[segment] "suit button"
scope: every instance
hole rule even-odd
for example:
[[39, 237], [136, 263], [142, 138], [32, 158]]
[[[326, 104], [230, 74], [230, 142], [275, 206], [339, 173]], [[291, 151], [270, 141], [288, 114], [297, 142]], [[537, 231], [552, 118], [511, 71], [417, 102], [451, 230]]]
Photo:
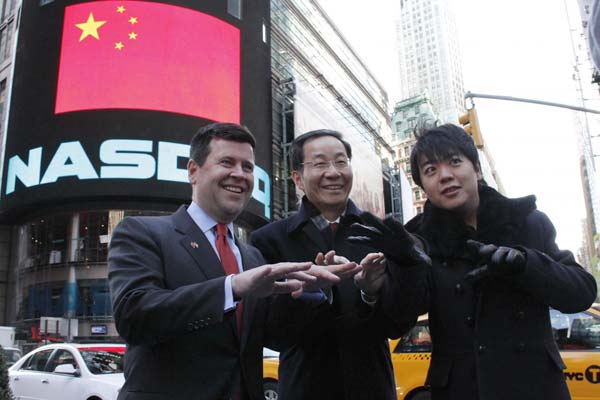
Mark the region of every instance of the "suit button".
[[519, 320], [523, 320], [525, 317], [525, 312], [523, 311], [518, 311], [516, 314], [516, 318]]
[[466, 324], [471, 327], [474, 326], [474, 318], [471, 316], [467, 316], [465, 319]]
[[194, 330], [194, 325], [192, 323], [188, 323], [187, 326], [187, 330], [191, 332], [192, 331]]
[[524, 352], [526, 348], [526, 346], [524, 342], [520, 342], [515, 345], [515, 350], [518, 352]]
[[479, 345], [478, 350], [479, 353], [481, 354], [485, 353], [487, 349], [485, 345]]
[[442, 266], [445, 267], [449, 266], [448, 265], [448, 264], [445, 260], [443, 263], [442, 261]]
[[455, 294], [458, 295], [462, 295], [464, 292], [464, 288], [462, 284], [458, 283], [455, 286]]

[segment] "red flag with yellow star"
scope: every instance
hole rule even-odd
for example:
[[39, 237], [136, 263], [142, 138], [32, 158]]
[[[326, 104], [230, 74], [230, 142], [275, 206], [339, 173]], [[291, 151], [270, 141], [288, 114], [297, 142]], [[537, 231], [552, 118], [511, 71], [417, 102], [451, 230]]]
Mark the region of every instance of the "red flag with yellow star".
[[140, 1], [94, 1], [68, 6], [65, 10], [55, 110], [56, 114], [82, 110], [105, 109], [145, 109], [185, 114], [217, 121], [240, 122], [240, 34], [237, 28], [212, 16], [193, 10], [178, 6]]

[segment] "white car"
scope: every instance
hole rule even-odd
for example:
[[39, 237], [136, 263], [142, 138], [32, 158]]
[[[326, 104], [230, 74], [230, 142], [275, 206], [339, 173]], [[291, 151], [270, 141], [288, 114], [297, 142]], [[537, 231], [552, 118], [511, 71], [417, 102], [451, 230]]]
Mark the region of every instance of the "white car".
[[124, 382], [123, 367], [123, 358], [126, 348], [124, 344], [82, 344], [62, 343], [42, 346], [28, 353], [8, 369], [10, 387], [16, 399], [39, 400], [116, 400], [118, 393]]

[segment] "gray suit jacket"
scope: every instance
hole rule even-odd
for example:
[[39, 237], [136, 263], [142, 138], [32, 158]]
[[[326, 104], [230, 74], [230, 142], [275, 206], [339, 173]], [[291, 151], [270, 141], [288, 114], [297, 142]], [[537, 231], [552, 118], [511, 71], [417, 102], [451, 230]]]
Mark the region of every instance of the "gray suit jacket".
[[[119, 400], [168, 399], [227, 399], [231, 397], [233, 388], [241, 386], [243, 399], [262, 399], [262, 350], [266, 307], [263, 301], [251, 298], [245, 299], [241, 339], [237, 335], [233, 311], [224, 312], [224, 288], [225, 274], [217, 255], [204, 235], [182, 205], [176, 213], [165, 217], [130, 217], [123, 220], [113, 232], [109, 255], [109, 280], [114, 316], [118, 332], [128, 344], [124, 365], [126, 381], [119, 395]], [[264, 264], [263, 258], [255, 248], [238, 243], [245, 270]]]

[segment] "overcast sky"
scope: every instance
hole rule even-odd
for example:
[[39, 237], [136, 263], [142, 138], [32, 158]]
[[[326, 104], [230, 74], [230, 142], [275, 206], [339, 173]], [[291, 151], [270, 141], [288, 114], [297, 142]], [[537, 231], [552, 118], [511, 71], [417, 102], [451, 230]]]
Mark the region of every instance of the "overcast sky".
[[[561, 103], [576, 104], [576, 93], [573, 78], [574, 61], [565, 2], [569, 4], [570, 16], [575, 25], [580, 21], [576, 0], [506, 0], [502, 1], [482, 0], [453, 0], [458, 24], [465, 91], [531, 98]], [[512, 197], [534, 194], [538, 197], [538, 208], [548, 214], [558, 230], [558, 245], [576, 252], [580, 246], [582, 220], [585, 215], [577, 154], [577, 142], [574, 132], [573, 111], [525, 104], [475, 99], [484, 138], [493, 157], [508, 195]], [[318, 0], [377, 78], [387, 88], [391, 107], [399, 98], [395, 30], [399, 0], [374, 0], [368, 4], [357, 0]], [[600, 108], [599, 102], [591, 102], [586, 105], [591, 108]], [[585, 71], [584, 82], [590, 79]]]

